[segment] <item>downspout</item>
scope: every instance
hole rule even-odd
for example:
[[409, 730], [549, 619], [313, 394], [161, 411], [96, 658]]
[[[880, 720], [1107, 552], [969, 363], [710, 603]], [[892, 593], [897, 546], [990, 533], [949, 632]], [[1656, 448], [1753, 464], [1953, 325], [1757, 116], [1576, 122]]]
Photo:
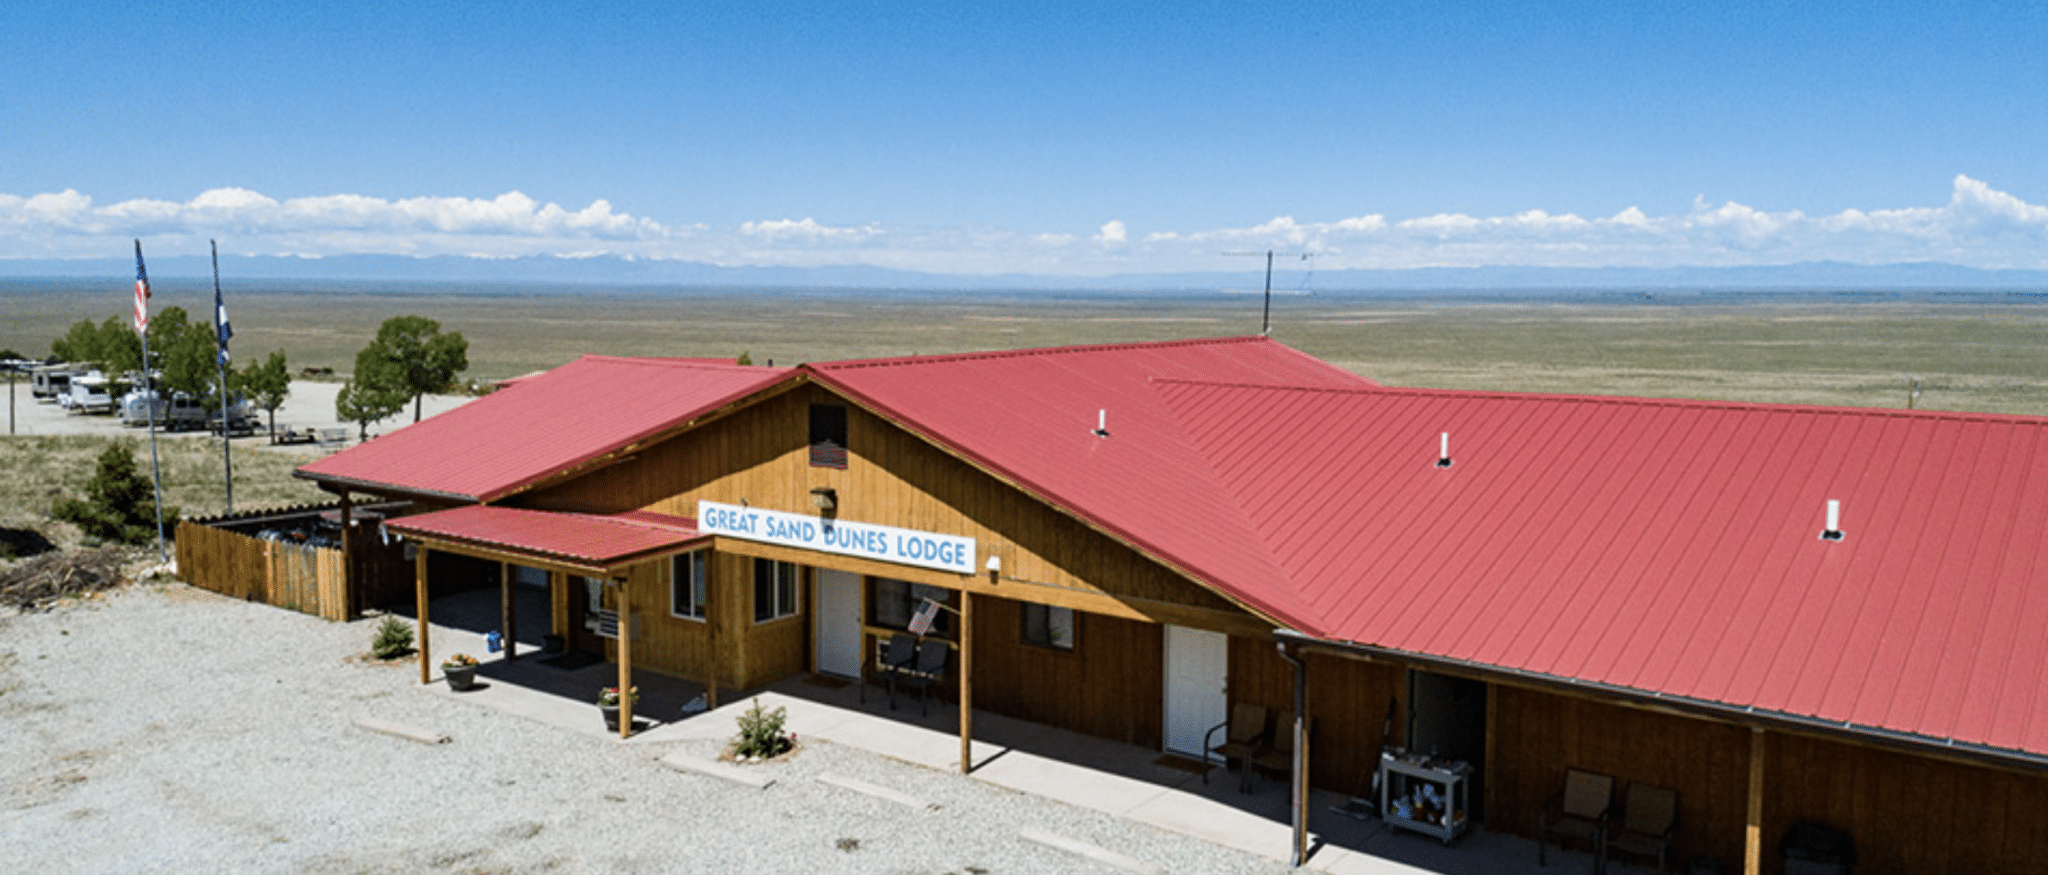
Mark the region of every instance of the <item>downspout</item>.
[[1281, 658], [1293, 666], [1293, 709], [1295, 721], [1293, 728], [1293, 753], [1291, 767], [1291, 805], [1293, 834], [1290, 866], [1299, 867], [1305, 863], [1307, 840], [1307, 776], [1306, 771], [1307, 749], [1305, 701], [1306, 660], [1289, 652], [1290, 639], [1279, 635], [1276, 639], [1276, 648]]

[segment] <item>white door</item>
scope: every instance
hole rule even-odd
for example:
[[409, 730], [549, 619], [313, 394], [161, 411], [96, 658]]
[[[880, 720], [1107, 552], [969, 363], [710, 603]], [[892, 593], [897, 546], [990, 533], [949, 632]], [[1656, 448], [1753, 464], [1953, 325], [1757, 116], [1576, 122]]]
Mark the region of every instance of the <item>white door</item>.
[[817, 575], [817, 610], [815, 616], [818, 668], [820, 672], [852, 678], [859, 677], [861, 665], [861, 578], [857, 574], [829, 569], [819, 569]]
[[1168, 625], [1165, 629], [1165, 746], [1166, 750], [1200, 756], [1205, 732], [1226, 719], [1228, 638], [1221, 633]]

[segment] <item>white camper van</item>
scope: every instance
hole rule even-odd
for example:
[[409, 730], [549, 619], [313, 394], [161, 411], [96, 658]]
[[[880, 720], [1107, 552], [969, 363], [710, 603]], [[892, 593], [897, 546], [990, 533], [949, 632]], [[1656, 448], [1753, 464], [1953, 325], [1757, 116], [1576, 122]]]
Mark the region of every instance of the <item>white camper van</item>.
[[94, 371], [86, 375], [73, 377], [69, 382], [69, 401], [63, 405], [73, 414], [113, 413], [114, 405], [107, 380], [100, 372]]

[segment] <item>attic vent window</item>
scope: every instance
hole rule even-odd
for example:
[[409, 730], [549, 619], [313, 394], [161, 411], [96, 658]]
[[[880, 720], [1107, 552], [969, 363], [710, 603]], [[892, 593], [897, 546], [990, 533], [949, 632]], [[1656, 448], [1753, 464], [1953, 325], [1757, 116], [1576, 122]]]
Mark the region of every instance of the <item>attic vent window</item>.
[[1833, 499], [1828, 499], [1826, 506], [1826, 527], [1819, 537], [1827, 541], [1839, 541], [1843, 539], [1844, 535], [1840, 528], [1839, 521], [1840, 501]]
[[840, 405], [814, 404], [809, 407], [809, 446], [810, 466], [817, 467], [844, 469], [848, 468], [848, 429], [846, 408]]

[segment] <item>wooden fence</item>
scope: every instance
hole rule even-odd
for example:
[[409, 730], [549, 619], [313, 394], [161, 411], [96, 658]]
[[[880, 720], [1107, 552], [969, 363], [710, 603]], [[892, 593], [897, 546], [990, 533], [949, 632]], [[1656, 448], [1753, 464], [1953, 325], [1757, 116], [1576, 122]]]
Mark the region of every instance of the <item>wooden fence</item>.
[[350, 620], [355, 612], [341, 549], [278, 542], [188, 520], [179, 523], [176, 536], [178, 569], [182, 578], [195, 586], [233, 597], [257, 601], [338, 621]]

